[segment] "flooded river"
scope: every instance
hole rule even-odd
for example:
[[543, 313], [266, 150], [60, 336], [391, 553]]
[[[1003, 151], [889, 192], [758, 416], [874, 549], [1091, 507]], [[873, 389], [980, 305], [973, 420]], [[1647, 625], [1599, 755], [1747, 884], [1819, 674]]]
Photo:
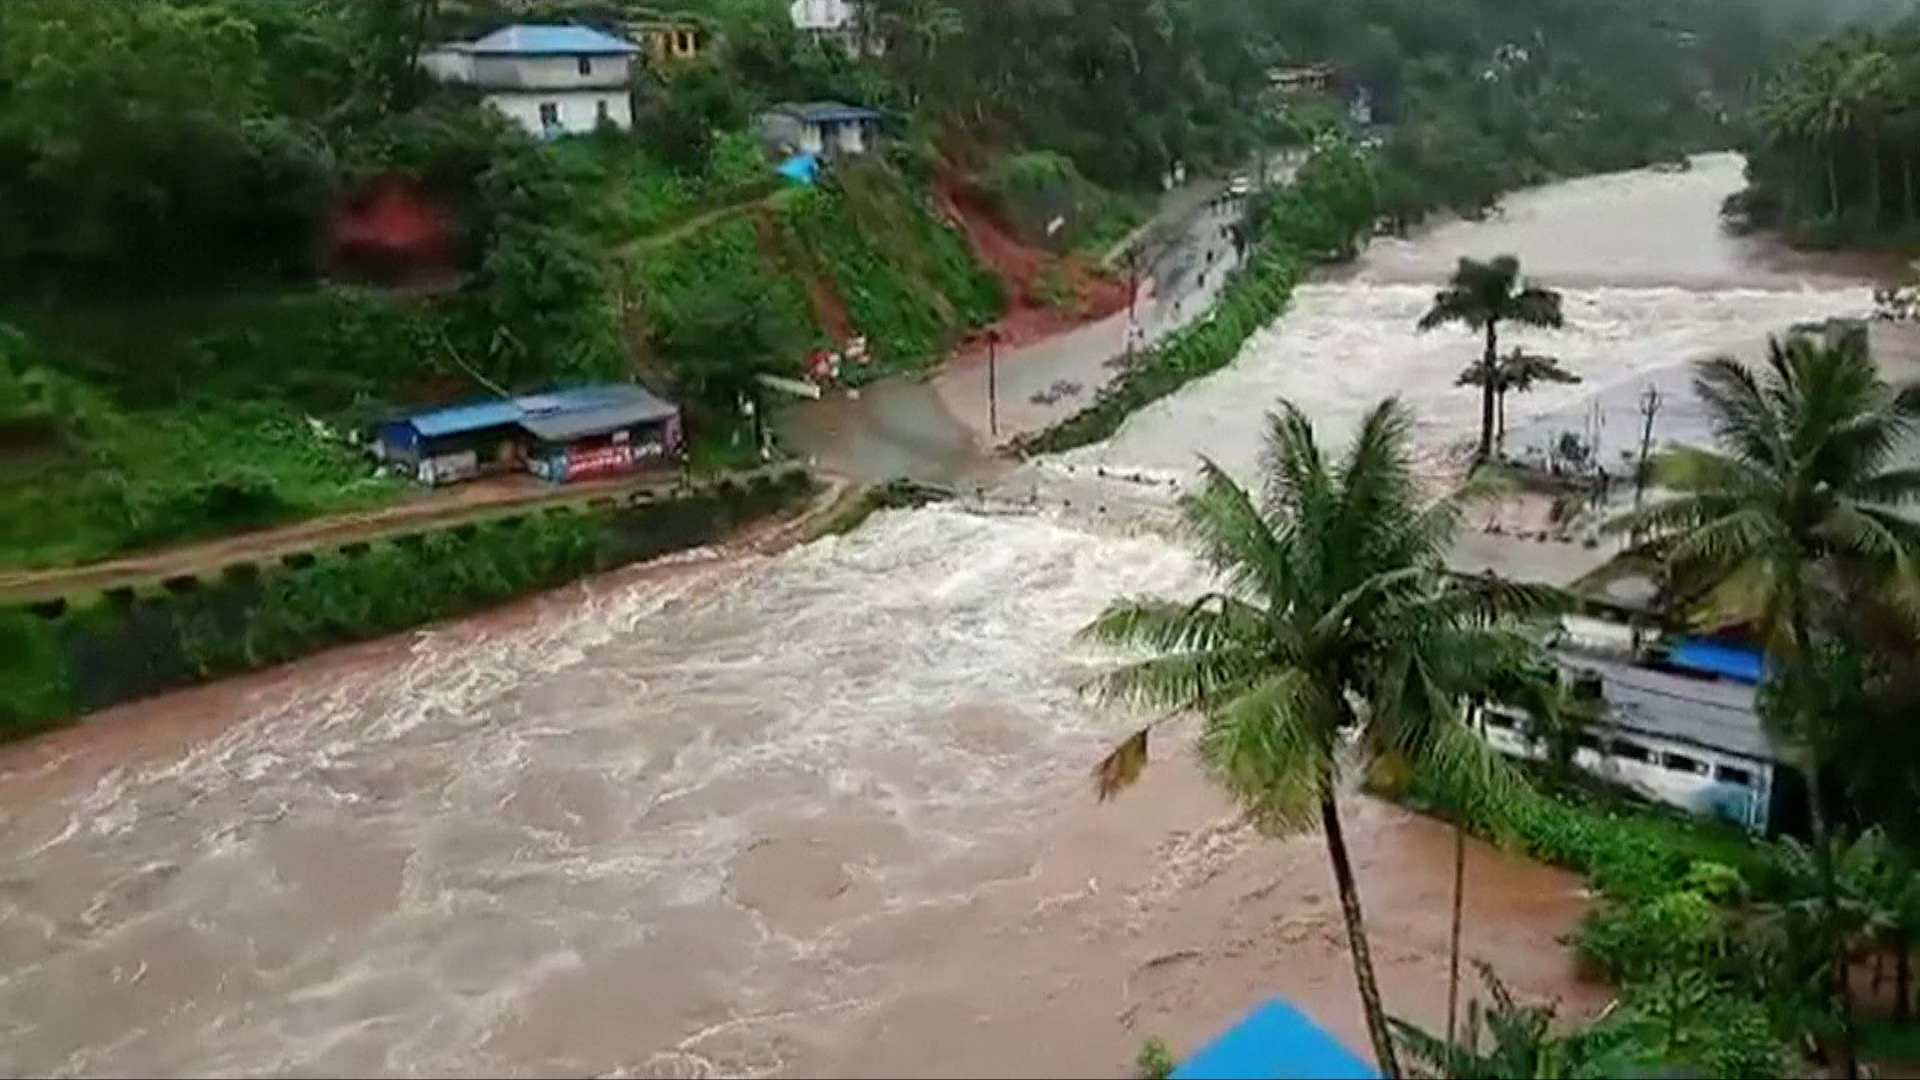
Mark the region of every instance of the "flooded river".
[[[858, 533], [771, 556], [747, 554], [619, 575], [487, 617], [118, 711], [80, 729], [0, 753], [0, 1074], [1120, 1076], [1147, 1034], [1188, 1050], [1262, 998], [1289, 995], [1356, 1046], [1364, 1045], [1329, 874], [1316, 837], [1266, 842], [1243, 830], [1182, 753], [1169, 753], [1131, 797], [1096, 807], [1085, 772], [1125, 721], [1088, 708], [1073, 690], [1088, 668], [1069, 635], [1116, 593], [1195, 589], [1199, 571], [1182, 550], [1053, 495], [1040, 515], [1008, 516], [939, 508], [883, 515]], [[1566, 283], [1573, 330], [1547, 343], [1590, 380], [1510, 406], [1517, 425], [1711, 351], [1752, 348], [1770, 326], [1866, 308], [1869, 287], [1717, 236], [1711, 210], [1738, 182], [1738, 163], [1714, 157], [1686, 175], [1634, 174], [1566, 184], [1516, 198], [1505, 217], [1378, 248], [1347, 280], [1313, 285], [1233, 368], [1135, 417], [1111, 443], [1039, 465], [1008, 482], [1032, 491], [1109, 466], [1178, 478], [1202, 451], [1243, 469], [1253, 458], [1260, 408], [1279, 393], [1299, 397], [1333, 433], [1383, 392], [1406, 394], [1435, 453], [1472, 433], [1476, 400], [1450, 383], [1475, 346], [1464, 334], [1413, 335], [1411, 323], [1457, 255], [1517, 251], [1548, 283]], [[1433, 823], [1356, 798], [1352, 839], [1389, 1008], [1432, 1024], [1444, 1004], [1449, 842]], [[1575, 879], [1478, 849], [1471, 863], [1467, 947], [1523, 992], [1596, 1004], [1559, 942], [1583, 905]]]

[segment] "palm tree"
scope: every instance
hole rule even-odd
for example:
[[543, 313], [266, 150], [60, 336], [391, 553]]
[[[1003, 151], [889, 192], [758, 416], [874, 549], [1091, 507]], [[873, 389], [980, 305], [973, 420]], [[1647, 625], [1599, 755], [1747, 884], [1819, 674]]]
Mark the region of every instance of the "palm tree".
[[[1664, 453], [1655, 463], [1654, 480], [1668, 495], [1609, 523], [1609, 529], [1643, 538], [1628, 555], [1657, 561], [1671, 581], [1690, 586], [1706, 616], [1756, 626], [1770, 660], [1769, 702], [1762, 716], [1777, 743], [1793, 750], [1806, 780], [1830, 926], [1841, 920], [1821, 783], [1836, 737], [1833, 710], [1821, 708], [1818, 634], [1843, 626], [1845, 613], [1871, 603], [1912, 613], [1915, 552], [1920, 552], [1920, 528], [1900, 510], [1920, 498], [1920, 470], [1899, 464], [1920, 419], [1920, 386], [1891, 387], [1877, 376], [1862, 328], [1833, 332], [1797, 335], [1770, 343], [1766, 366], [1759, 373], [1727, 357], [1702, 362], [1693, 386], [1709, 414], [1719, 450], [1684, 448]], [[1851, 1027], [1845, 981], [1841, 981], [1843, 1020]]]
[[1495, 401], [1493, 447], [1495, 455], [1503, 452], [1506, 429], [1505, 398], [1509, 392], [1526, 393], [1538, 384], [1546, 382], [1573, 384], [1581, 381], [1581, 376], [1561, 367], [1558, 358], [1530, 352], [1516, 347], [1500, 357], [1490, 370], [1483, 360], [1476, 361], [1463, 369], [1455, 383], [1461, 386], [1485, 386], [1491, 380]]
[[1877, 48], [1869, 39], [1847, 62], [1840, 75], [1839, 90], [1852, 126], [1864, 139], [1868, 192], [1869, 222], [1878, 224], [1882, 213], [1881, 134], [1886, 118], [1894, 109], [1898, 71], [1891, 57]]
[[1477, 366], [1483, 374], [1476, 380], [1482, 389], [1482, 423], [1475, 464], [1486, 463], [1493, 454], [1499, 360], [1498, 335], [1501, 324], [1509, 322], [1556, 329], [1565, 325], [1560, 293], [1523, 282], [1518, 260], [1512, 256], [1500, 256], [1488, 262], [1462, 258], [1447, 287], [1436, 294], [1433, 305], [1417, 324], [1422, 332], [1450, 323], [1459, 323], [1484, 333], [1485, 349]]
[[1354, 740], [1360, 752], [1432, 769], [1460, 790], [1496, 791], [1506, 778], [1461, 721], [1460, 688], [1487, 681], [1503, 615], [1539, 604], [1536, 591], [1495, 582], [1456, 586], [1441, 567], [1474, 488], [1424, 506], [1410, 468], [1408, 411], [1391, 398], [1368, 413], [1350, 450], [1336, 463], [1323, 454], [1306, 414], [1285, 401], [1270, 421], [1257, 498], [1208, 461], [1199, 490], [1181, 502], [1187, 529], [1219, 577], [1218, 589], [1191, 601], [1133, 598], [1116, 601], [1081, 633], [1088, 642], [1145, 650], [1149, 655], [1101, 674], [1088, 687], [1102, 700], [1171, 710], [1120, 744], [1094, 770], [1102, 800], [1139, 778], [1153, 726], [1191, 710], [1203, 717], [1198, 753], [1258, 826], [1288, 832], [1317, 819], [1324, 832], [1374, 1052], [1385, 1073], [1399, 1076], [1336, 798]]

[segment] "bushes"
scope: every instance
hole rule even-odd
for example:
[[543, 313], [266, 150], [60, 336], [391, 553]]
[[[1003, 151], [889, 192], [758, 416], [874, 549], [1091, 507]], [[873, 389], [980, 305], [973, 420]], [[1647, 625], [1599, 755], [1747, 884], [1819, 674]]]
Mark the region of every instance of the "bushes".
[[1585, 873], [1601, 897], [1574, 940], [1581, 957], [1620, 985], [1621, 1007], [1606, 1023], [1609, 1029], [1630, 1038], [1658, 1062], [1690, 1065], [1713, 1077], [1785, 1076], [1788, 1065], [1784, 1046], [1797, 1033], [1777, 1027], [1745, 951], [1732, 905], [1745, 901], [1748, 883], [1766, 877], [1765, 851], [1742, 833], [1649, 808], [1632, 810], [1529, 792], [1505, 806], [1488, 807], [1483, 800], [1465, 801], [1424, 776], [1413, 781], [1409, 802], [1453, 816], [1472, 830], [1539, 859]]
[[357, 641], [468, 613], [595, 572], [713, 541], [729, 528], [802, 500], [813, 488], [810, 477], [797, 470], [671, 500], [615, 509], [602, 514], [550, 513], [473, 525], [318, 556], [307, 566], [223, 574], [182, 592], [119, 600], [104, 598], [52, 620], [23, 610], [0, 609], [0, 739], [29, 735], [82, 713], [214, 677], [271, 666], [335, 645]]

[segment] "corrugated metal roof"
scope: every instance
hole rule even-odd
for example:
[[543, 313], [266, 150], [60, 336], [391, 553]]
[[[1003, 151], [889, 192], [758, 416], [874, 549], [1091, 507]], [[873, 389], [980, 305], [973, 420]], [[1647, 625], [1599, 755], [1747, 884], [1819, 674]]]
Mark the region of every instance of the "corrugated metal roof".
[[1730, 682], [1695, 679], [1620, 663], [1582, 657], [1566, 659], [1568, 668], [1599, 673], [1613, 723], [1621, 728], [1760, 760], [1781, 760], [1759, 722], [1755, 687]]
[[590, 27], [566, 24], [518, 24], [508, 26], [479, 38], [465, 49], [477, 55], [505, 56], [574, 55], [622, 55], [638, 53], [639, 48], [631, 43]]
[[[630, 422], [645, 423], [676, 413], [678, 409], [636, 386], [620, 384], [575, 387], [506, 399], [497, 399], [454, 406], [400, 418], [396, 422], [410, 424], [422, 437], [435, 438], [513, 425], [533, 430], [533, 424], [598, 413], [612, 409], [623, 409], [646, 418]], [[535, 431], [540, 438], [550, 437]]]
[[585, 408], [565, 409], [542, 415], [529, 415], [521, 425], [537, 438], [549, 442], [564, 442], [606, 434], [627, 427], [661, 422], [678, 414], [678, 408], [637, 387], [619, 387], [622, 393]]
[[518, 423], [524, 413], [515, 401], [503, 399], [468, 404], [440, 409], [402, 419], [413, 426], [423, 437], [439, 437]]
[[876, 110], [830, 101], [823, 102], [787, 103], [776, 107], [775, 111], [785, 113], [805, 122], [816, 123], [830, 123], [880, 119], [883, 115]]

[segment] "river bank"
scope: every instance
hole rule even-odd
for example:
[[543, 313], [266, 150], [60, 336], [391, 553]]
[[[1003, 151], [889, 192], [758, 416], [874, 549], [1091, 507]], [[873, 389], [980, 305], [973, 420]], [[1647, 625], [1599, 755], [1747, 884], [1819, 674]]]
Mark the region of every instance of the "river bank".
[[[1576, 327], [1551, 342], [1590, 382], [1509, 406], [1516, 421], [1714, 351], [1747, 349], [1773, 327], [1870, 303], [1865, 283], [1753, 269], [1739, 288], [1689, 287], [1725, 249], [1662, 245], [1679, 209], [1712, 199], [1739, 170], [1711, 163], [1687, 175], [1706, 192], [1633, 173], [1533, 192], [1507, 210], [1512, 231], [1396, 253], [1439, 271], [1427, 282], [1380, 280], [1382, 252], [1364, 255], [1348, 280], [1303, 284], [1287, 317], [1256, 333], [1235, 363], [1130, 416], [1113, 440], [1022, 468], [989, 494], [1032, 508], [980, 514], [955, 505], [883, 512], [850, 536], [575, 585], [550, 600], [284, 669], [263, 681], [158, 699], [36, 745], [0, 750], [0, 855], [13, 869], [0, 896], [0, 1070], [61, 1075], [157, 1073], [531, 1075], [1121, 1075], [1146, 1035], [1164, 1036], [1182, 1055], [1265, 996], [1287, 995], [1353, 1045], [1364, 1044], [1330, 878], [1318, 838], [1255, 840], [1182, 752], [1165, 753], [1134, 796], [1097, 807], [1084, 775], [1123, 723], [1077, 695], [1092, 661], [1070, 635], [1115, 594], [1198, 590], [1206, 577], [1189, 553], [1120, 514], [1123, 496], [1158, 504], [1171, 489], [1101, 480], [1096, 469], [1181, 479], [1201, 452], [1243, 471], [1258, 453], [1260, 408], [1281, 392], [1306, 401], [1331, 441], [1363, 404], [1399, 389], [1419, 413], [1422, 445], [1435, 454], [1471, 434], [1474, 396], [1450, 385], [1473, 345], [1465, 336], [1414, 334], [1411, 322], [1457, 254], [1584, 244], [1631, 251], [1584, 214], [1621, 202], [1653, 229], [1619, 285], [1569, 289]], [[1373, 800], [1355, 799], [1351, 839], [1389, 1010], [1432, 1026], [1443, 1019], [1449, 839], [1442, 826]], [[1491, 962], [1521, 996], [1599, 1006], [1561, 942], [1586, 904], [1578, 878], [1476, 847], [1468, 875], [1467, 957]]]

